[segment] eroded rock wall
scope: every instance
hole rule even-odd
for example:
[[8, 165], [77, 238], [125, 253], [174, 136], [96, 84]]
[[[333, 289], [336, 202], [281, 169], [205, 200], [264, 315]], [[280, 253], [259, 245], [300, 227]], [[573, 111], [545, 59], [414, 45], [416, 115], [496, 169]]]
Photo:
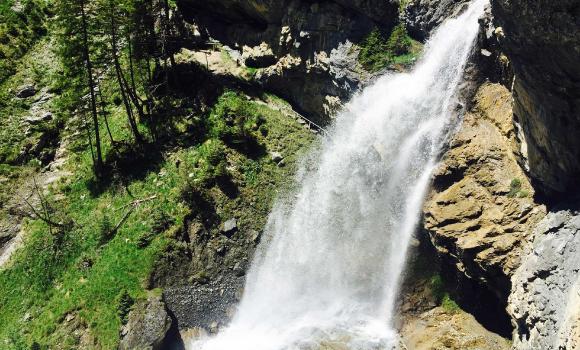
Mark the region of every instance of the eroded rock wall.
[[467, 0], [411, 0], [405, 8], [403, 15], [409, 33], [420, 40], [425, 40], [433, 29], [434, 29], [450, 16], [458, 13], [470, 2]]
[[539, 0], [535, 1], [521, 0], [492, 0], [493, 9], [496, 25], [502, 28], [501, 45], [512, 62], [516, 76], [514, 84], [514, 117], [522, 123], [527, 142], [529, 170], [532, 177], [538, 181], [544, 191], [553, 197], [553, 192], [569, 192], [580, 188], [580, 138], [578, 133], [580, 123], [580, 0]]
[[534, 230], [535, 239], [529, 253], [523, 258], [522, 265], [513, 276], [513, 289], [510, 297], [508, 310], [515, 323], [514, 349], [576, 349], [580, 347], [580, 211], [568, 209], [549, 213], [537, 226]]
[[425, 227], [429, 233], [436, 248], [444, 258], [464, 276], [480, 283], [482, 287], [490, 289], [501, 300], [506, 300], [511, 290], [510, 277], [519, 266], [522, 246], [530, 239], [531, 228], [544, 216], [545, 208], [536, 204], [533, 199], [534, 191], [525, 173], [518, 164], [516, 157], [518, 150], [512, 116], [511, 94], [506, 88], [498, 84], [483, 84], [475, 95], [475, 106], [464, 118], [462, 125], [452, 139], [434, 178], [434, 188], [424, 208]]
[[397, 23], [399, 7], [397, 0], [337, 0], [327, 1], [281, 0], [253, 1], [229, 0], [208, 1], [204, 0], [181, 0], [178, 5], [188, 20], [199, 24], [203, 34], [231, 47], [240, 53], [239, 60], [248, 67], [265, 69], [256, 74], [256, 79], [266, 88], [289, 100], [300, 110], [320, 124], [326, 124], [337, 110], [368, 77], [357, 62], [357, 51], [351, 44], [361, 40], [375, 27], [390, 29]]

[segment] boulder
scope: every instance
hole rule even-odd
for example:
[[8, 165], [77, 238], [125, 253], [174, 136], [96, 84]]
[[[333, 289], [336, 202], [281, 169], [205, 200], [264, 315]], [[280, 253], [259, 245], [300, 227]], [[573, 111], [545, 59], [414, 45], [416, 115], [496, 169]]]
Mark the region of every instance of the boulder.
[[231, 237], [238, 230], [237, 221], [235, 218], [232, 218], [223, 223], [222, 230], [223, 234], [227, 236], [227, 237]]
[[26, 84], [28, 85], [24, 85], [19, 88], [16, 94], [16, 97], [21, 98], [27, 98], [35, 95], [37, 91], [36, 90], [35, 86], [31, 84]]
[[439, 349], [454, 350], [474, 349], [483, 350], [506, 350], [510, 349], [510, 345], [509, 341], [496, 334], [491, 332], [478, 323], [473, 316], [461, 310], [451, 311], [446, 310], [442, 307], [438, 307], [412, 318], [404, 324], [401, 331], [402, 339], [405, 345], [402, 349], [425, 350]]
[[144, 350], [160, 350], [164, 349], [163, 344], [167, 333], [172, 325], [172, 321], [166, 309], [164, 302], [160, 296], [151, 296], [146, 301], [138, 302], [130, 313], [128, 322], [123, 328], [121, 333], [122, 337], [119, 348], [123, 350], [137, 349]]
[[283, 160], [285, 158], [278, 152], [271, 152], [271, 158], [273, 162], [277, 163]]
[[44, 122], [49, 121], [53, 119], [53, 117], [52, 113], [48, 112], [44, 112], [44, 113], [37, 115], [27, 117], [23, 120], [27, 123], [31, 125], [37, 125]]

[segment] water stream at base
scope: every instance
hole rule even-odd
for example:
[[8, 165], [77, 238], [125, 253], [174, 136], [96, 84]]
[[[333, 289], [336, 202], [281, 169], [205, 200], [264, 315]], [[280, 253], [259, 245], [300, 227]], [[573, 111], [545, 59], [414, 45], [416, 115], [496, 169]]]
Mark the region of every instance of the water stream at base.
[[231, 324], [214, 337], [190, 341], [188, 350], [277, 350], [330, 348], [336, 343], [347, 349], [391, 349], [397, 341], [396, 331], [391, 327], [401, 273], [404, 269], [408, 246], [417, 225], [421, 208], [433, 168], [447, 137], [459, 118], [454, 110], [458, 87], [479, 29], [478, 19], [483, 13], [487, 0], [476, 0], [459, 17], [447, 20], [432, 36], [425, 48], [424, 56], [410, 73], [387, 74], [353, 98], [340, 114], [319, 149], [304, 161], [297, 176], [298, 189], [286, 198], [279, 198], [270, 216], [263, 241], [258, 249], [247, 278], [245, 292]]

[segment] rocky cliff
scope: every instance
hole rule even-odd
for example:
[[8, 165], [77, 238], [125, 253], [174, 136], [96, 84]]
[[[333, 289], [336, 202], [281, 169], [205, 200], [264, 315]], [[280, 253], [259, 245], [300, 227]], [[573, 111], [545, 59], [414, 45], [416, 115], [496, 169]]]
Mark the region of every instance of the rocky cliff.
[[577, 131], [580, 126], [580, 2], [576, 0], [544, 0], [531, 2], [524, 0], [492, 0], [493, 12], [497, 26], [502, 28], [501, 45], [512, 62], [516, 77], [514, 84], [514, 118], [522, 123], [527, 148], [527, 165], [531, 176], [539, 182], [541, 189], [547, 192], [566, 192], [577, 190], [580, 183], [580, 139]]
[[580, 345], [580, 215], [577, 208], [559, 210], [551, 213], [533, 229], [534, 241], [513, 278], [513, 288], [509, 300], [508, 310], [515, 322], [514, 345], [515, 349], [577, 349]]
[[235, 57], [241, 64], [254, 69], [268, 68], [257, 72], [256, 79], [267, 89], [272, 90], [288, 99], [301, 110], [308, 113], [317, 123], [326, 124], [342, 101], [346, 101], [364, 79], [364, 72], [357, 66], [355, 49], [351, 43], [361, 41], [374, 27], [392, 28], [398, 20], [398, 1], [364, 0], [350, 1], [340, 0], [326, 1], [280, 0], [256, 1], [222, 0], [209, 2], [201, 0], [181, 0], [178, 4], [186, 19], [199, 25], [203, 36], [212, 38], [236, 50]]
[[433, 192], [425, 207], [425, 227], [430, 234], [436, 248], [463, 276], [476, 280], [494, 292], [500, 300], [505, 300], [510, 292], [510, 277], [519, 265], [522, 246], [530, 237], [530, 230], [544, 215], [545, 209], [533, 202], [533, 189], [524, 172], [519, 166], [516, 159], [517, 147], [515, 129], [511, 119], [511, 95], [505, 87], [497, 84], [483, 84], [475, 95], [475, 106], [464, 118], [462, 125], [451, 141], [448, 149], [435, 176]]
[[[72, 92], [52, 80], [64, 70], [57, 62], [54, 38], [53, 13], [36, 1], [8, 1], [14, 14], [0, 31], [0, 186], [0, 336], [0, 348], [180, 348], [182, 339], [193, 334], [214, 333], [227, 324], [243, 291], [246, 269], [263, 230], [273, 198], [288, 184], [301, 153], [314, 141], [322, 126], [331, 121], [335, 111], [355, 93], [380, 74], [408, 69], [416, 59], [422, 42], [447, 18], [462, 12], [469, 0], [180, 0], [167, 2], [168, 27], [161, 31], [169, 48], [168, 64], [158, 64], [151, 78], [164, 76], [169, 89], [155, 89], [156, 113], [167, 123], [166, 134], [143, 149], [134, 148], [123, 126], [126, 122], [113, 75], [107, 76], [107, 65], [96, 61], [107, 132], [106, 155], [115, 179], [102, 187], [92, 180], [90, 159], [84, 134], [86, 125], [78, 111], [65, 111], [60, 97]], [[492, 0], [482, 20], [478, 45], [468, 65], [457, 111], [463, 118], [448, 143], [423, 210], [423, 230], [417, 238], [398, 307], [398, 330], [409, 349], [508, 349], [517, 349], [580, 349], [580, 212], [579, 208], [580, 172], [580, 0]], [[403, 63], [385, 63], [375, 70], [362, 63], [361, 54], [370, 41], [373, 55], [380, 55], [397, 27], [401, 38], [419, 48]], [[46, 203], [45, 211], [59, 219], [56, 232], [35, 218]], [[89, 15], [91, 23], [98, 27], [96, 6]], [[130, 60], [122, 63], [124, 72], [133, 72]], [[123, 62], [129, 47], [121, 40]], [[164, 21], [157, 19], [153, 29], [160, 30]], [[0, 18], [7, 8], [0, 5]]]
[[[564, 329], [559, 337], [573, 342], [576, 295], [566, 292], [554, 296], [558, 306], [541, 309], [533, 293], [543, 288], [539, 283], [545, 280], [541, 264], [531, 257], [540, 256], [551, 261], [552, 252], [536, 248], [545, 244], [546, 221], [558, 214], [544, 205], [559, 202], [562, 193], [577, 190], [579, 176], [580, 142], [575, 135], [579, 123], [580, 79], [580, 48], [578, 31], [580, 4], [574, 0], [529, 2], [522, 0], [492, 0], [491, 9], [483, 20], [479, 46], [466, 75], [471, 84], [465, 91], [468, 112], [449, 145], [434, 179], [434, 185], [424, 209], [424, 226], [443, 263], [446, 275], [457, 278], [457, 299], [473, 312], [489, 328], [499, 317], [513, 323], [517, 347], [554, 342], [545, 334]], [[186, 20], [197, 25], [204, 40], [214, 39], [227, 46], [237, 65], [255, 70], [254, 80], [263, 88], [285, 96], [300, 110], [318, 122], [326, 123], [340, 105], [372, 77], [357, 61], [357, 44], [375, 27], [388, 29], [403, 22], [412, 37], [426, 41], [430, 32], [448, 17], [461, 12], [467, 0], [410, 0], [402, 5], [397, 1], [372, 0], [342, 1], [271, 0], [261, 1], [219, 0], [210, 3], [196, 0], [181, 0], [178, 5]], [[574, 265], [569, 252], [559, 256], [565, 260], [559, 280], [572, 280], [559, 290], [572, 290]], [[575, 239], [574, 231], [565, 225], [554, 229], [571, 242]], [[539, 275], [538, 282], [528, 280], [530, 275]], [[568, 213], [570, 223], [574, 216]]]
[[[424, 209], [424, 226], [441, 259], [445, 274], [456, 279], [456, 299], [488, 327], [508, 337], [509, 328], [515, 328], [516, 347], [524, 348], [530, 344], [547, 344], [546, 334], [563, 328], [560, 338], [573, 343], [577, 328], [574, 322], [576, 297], [569, 292], [558, 294], [558, 321], [552, 321], [553, 310], [539, 308], [533, 292], [542, 288], [536, 284], [528, 285], [527, 274], [541, 273], [541, 267], [532, 264], [530, 256], [542, 239], [542, 228], [553, 214], [544, 204], [559, 200], [553, 193], [576, 189], [580, 146], [574, 132], [578, 123], [579, 68], [578, 1], [528, 3], [524, 1], [493, 0], [487, 18], [483, 18], [479, 45], [466, 74], [471, 85], [464, 90], [469, 111], [452, 139], [434, 178], [434, 186]], [[372, 77], [357, 62], [357, 45], [374, 27], [391, 28], [401, 21], [415, 39], [426, 40], [430, 32], [448, 17], [461, 12], [467, 0], [411, 0], [402, 7], [398, 1], [307, 1], [303, 0], [253, 1], [221, 0], [210, 3], [196, 0], [180, 0], [179, 5], [187, 21], [199, 26], [202, 37], [215, 39], [228, 47], [237, 65], [257, 70], [254, 79], [262, 87], [286, 97], [300, 110], [319, 122], [326, 123], [340, 105]], [[562, 274], [569, 276], [575, 268], [568, 266]], [[562, 233], [572, 241], [575, 235], [568, 230]]]

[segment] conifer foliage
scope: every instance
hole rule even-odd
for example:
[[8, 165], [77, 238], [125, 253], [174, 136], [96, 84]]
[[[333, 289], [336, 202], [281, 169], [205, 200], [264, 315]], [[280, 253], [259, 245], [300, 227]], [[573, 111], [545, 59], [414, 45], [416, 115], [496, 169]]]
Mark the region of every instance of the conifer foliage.
[[[59, 33], [59, 52], [64, 68], [61, 85], [64, 96], [65, 105], [76, 112], [84, 122], [86, 136], [90, 147], [96, 176], [102, 176], [104, 165], [102, 143], [108, 141], [114, 149], [116, 144], [110, 131], [105, 105], [112, 99], [122, 104], [135, 145], [139, 146], [146, 142], [148, 137], [155, 138], [155, 130], [142, 130], [139, 125], [149, 125], [155, 105], [154, 91], [168, 81], [154, 82], [155, 72], [162, 69], [166, 71], [175, 64], [168, 40], [171, 32], [171, 18], [173, 5], [166, 0], [56, 0], [56, 10]], [[104, 89], [100, 84], [107, 79], [115, 82], [113, 89]]]

